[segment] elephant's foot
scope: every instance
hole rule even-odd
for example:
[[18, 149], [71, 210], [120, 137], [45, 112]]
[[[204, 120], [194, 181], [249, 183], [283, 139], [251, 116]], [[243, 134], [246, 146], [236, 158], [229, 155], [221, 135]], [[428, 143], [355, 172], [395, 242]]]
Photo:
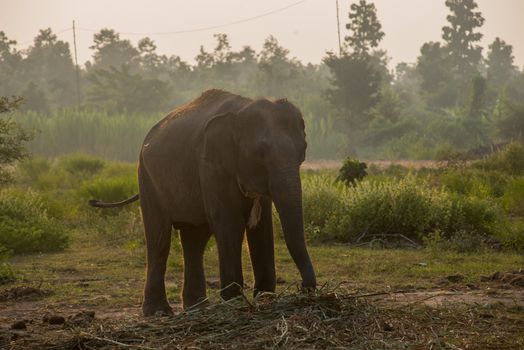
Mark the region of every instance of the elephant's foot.
[[169, 316], [173, 315], [173, 311], [169, 305], [166, 300], [166, 302], [158, 303], [144, 303], [142, 307], [144, 317], [157, 316]]
[[220, 293], [221, 298], [226, 301], [232, 299], [236, 298], [242, 295], [242, 288], [239, 286], [242, 285], [237, 283], [233, 283], [225, 287], [223, 287]]
[[205, 297], [202, 297], [198, 298], [184, 299], [184, 303], [183, 304], [184, 310], [192, 310], [202, 308], [204, 308], [210, 305], [210, 304], [209, 300]]

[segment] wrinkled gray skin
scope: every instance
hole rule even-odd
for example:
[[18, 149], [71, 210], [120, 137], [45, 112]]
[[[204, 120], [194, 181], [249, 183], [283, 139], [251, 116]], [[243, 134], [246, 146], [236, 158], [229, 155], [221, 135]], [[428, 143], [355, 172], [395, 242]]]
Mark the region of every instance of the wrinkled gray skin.
[[[159, 312], [172, 313], [166, 297], [164, 278], [170, 246], [172, 228], [179, 229], [184, 257], [184, 275], [183, 302], [186, 309], [206, 299], [206, 287], [203, 264], [204, 249], [211, 233], [215, 233], [219, 257], [221, 296], [226, 299], [239, 295], [243, 280], [241, 261], [241, 250], [244, 234], [246, 232], [255, 279], [255, 295], [264, 291], [274, 292], [276, 285], [271, 207], [273, 201], [279, 214], [287, 247], [301, 275], [303, 288], [316, 288], [316, 277], [305, 243], [303, 227], [301, 185], [298, 166], [304, 161], [306, 146], [303, 120], [299, 110], [286, 100], [272, 101], [265, 99], [253, 100], [219, 90], [209, 90], [193, 101], [175, 110], [153, 127], [146, 137], [140, 155], [138, 172], [140, 201], [146, 234], [147, 252], [147, 277], [144, 294], [143, 313], [147, 316]], [[253, 204], [252, 194], [261, 195], [261, 219], [253, 229], [246, 226]]]

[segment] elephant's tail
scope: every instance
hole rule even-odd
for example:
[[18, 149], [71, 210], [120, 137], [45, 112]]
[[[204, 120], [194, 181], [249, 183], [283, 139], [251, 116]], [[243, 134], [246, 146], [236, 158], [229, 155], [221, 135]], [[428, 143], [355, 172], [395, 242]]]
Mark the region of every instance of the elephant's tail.
[[98, 200], [92, 199], [87, 202], [90, 206], [102, 208], [109, 208], [120, 207], [128, 204], [138, 200], [139, 198], [139, 194], [137, 194], [129, 198], [119, 202], [107, 203], [102, 202]]

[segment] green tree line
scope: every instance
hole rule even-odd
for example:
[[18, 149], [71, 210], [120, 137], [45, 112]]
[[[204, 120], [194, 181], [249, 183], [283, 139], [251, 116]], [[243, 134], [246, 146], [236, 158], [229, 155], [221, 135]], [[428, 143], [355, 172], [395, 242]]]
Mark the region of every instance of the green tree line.
[[[27, 49], [19, 49], [16, 42], [0, 30], [0, 96], [19, 95], [24, 97], [20, 118], [24, 123], [24, 113], [32, 115], [25, 120], [35, 120], [35, 114], [44, 119], [38, 123], [45, 130], [45, 122], [56, 123], [56, 116], [98, 114], [109, 115], [128, 115], [130, 124], [137, 118], [156, 116], [199, 95], [206, 88], [221, 88], [251, 96], [287, 97], [300, 107], [306, 120], [310, 153], [313, 158], [339, 158], [348, 154], [370, 158], [432, 158], [439, 149], [473, 149], [480, 146], [524, 139], [524, 70], [515, 66], [512, 46], [498, 37], [485, 49], [480, 44], [484, 19], [475, 0], [445, 0], [449, 11], [446, 24], [442, 29], [442, 41], [422, 43], [416, 62], [398, 64], [394, 69], [390, 69], [388, 53], [379, 47], [388, 30], [380, 24], [379, 10], [371, 1], [360, 0], [351, 4], [350, 10], [343, 21], [347, 22], [343, 46], [340, 53], [328, 52], [320, 64], [305, 63], [296, 58], [271, 35], [265, 40], [260, 52], [248, 45], [233, 51], [227, 34], [215, 34], [216, 44], [212, 49], [201, 46], [192, 64], [176, 56], [159, 54], [154, 41], [146, 36], [135, 45], [112, 29], [105, 28], [94, 34], [91, 47], [93, 57], [79, 69], [80, 93], [77, 97], [75, 69], [69, 43], [59, 40], [50, 28], [41, 30]], [[32, 149], [47, 156], [44, 149]]]

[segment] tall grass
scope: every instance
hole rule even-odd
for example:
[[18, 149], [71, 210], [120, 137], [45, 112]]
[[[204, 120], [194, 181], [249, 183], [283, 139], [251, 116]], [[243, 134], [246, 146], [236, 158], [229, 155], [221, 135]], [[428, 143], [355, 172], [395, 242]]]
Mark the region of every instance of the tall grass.
[[36, 155], [51, 158], [74, 152], [79, 152], [94, 155], [111, 160], [136, 161], [140, 146], [147, 132], [163, 116], [159, 114], [147, 115], [109, 114], [102, 112], [96, 112], [63, 110], [47, 116], [30, 112], [21, 113], [15, 118], [24, 126], [37, 131], [36, 137], [29, 145], [31, 152]]
[[[97, 156], [105, 159], [135, 162], [139, 152], [141, 144], [147, 132], [156, 122], [162, 118], [162, 114], [141, 115], [135, 114], [108, 114], [104, 112], [86, 111], [62, 110], [49, 115], [44, 115], [31, 112], [21, 112], [15, 117], [23, 126], [37, 131], [35, 139], [28, 145], [33, 154], [41, 157], [52, 158], [72, 153], [82, 153]], [[304, 116], [306, 127], [308, 147], [307, 155], [309, 159], [336, 159], [341, 157], [347, 140], [345, 136], [334, 129], [334, 120], [330, 117], [316, 119], [311, 113]]]

